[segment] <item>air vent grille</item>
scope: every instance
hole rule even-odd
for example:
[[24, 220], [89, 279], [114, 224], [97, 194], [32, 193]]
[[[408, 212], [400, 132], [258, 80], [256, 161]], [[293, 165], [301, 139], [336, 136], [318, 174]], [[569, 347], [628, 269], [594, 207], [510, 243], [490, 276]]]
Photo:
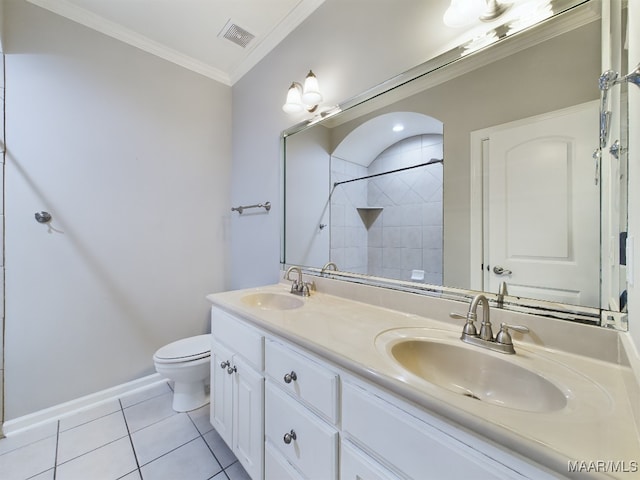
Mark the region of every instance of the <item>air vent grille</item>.
[[220, 36], [227, 39], [236, 44], [244, 48], [256, 37], [246, 30], [229, 20], [219, 35]]

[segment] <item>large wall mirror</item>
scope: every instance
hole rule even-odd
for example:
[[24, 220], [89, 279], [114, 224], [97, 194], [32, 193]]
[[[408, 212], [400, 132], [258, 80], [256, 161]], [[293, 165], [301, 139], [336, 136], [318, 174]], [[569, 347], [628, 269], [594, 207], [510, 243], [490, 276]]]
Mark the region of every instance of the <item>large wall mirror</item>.
[[[499, 289], [506, 289], [504, 308], [539, 312], [562, 318], [625, 328], [626, 296], [624, 241], [626, 229], [626, 148], [609, 153], [616, 139], [625, 146], [625, 86], [611, 91], [605, 105], [597, 82], [603, 70], [604, 49], [615, 51], [616, 70], [627, 70], [624, 53], [625, 12], [623, 2], [603, 16], [604, 1], [546, 2], [552, 16], [511, 36], [508, 23], [488, 32], [499, 40], [471, 54], [469, 42], [338, 107], [323, 118], [318, 117], [284, 132], [284, 216], [282, 262], [318, 273], [327, 262], [334, 262], [339, 270], [322, 272], [344, 279], [431, 294], [465, 298], [480, 290], [497, 302]], [[605, 145], [599, 146], [601, 110], [614, 110]], [[612, 21], [618, 34], [604, 43], [601, 31], [609, 31]]]

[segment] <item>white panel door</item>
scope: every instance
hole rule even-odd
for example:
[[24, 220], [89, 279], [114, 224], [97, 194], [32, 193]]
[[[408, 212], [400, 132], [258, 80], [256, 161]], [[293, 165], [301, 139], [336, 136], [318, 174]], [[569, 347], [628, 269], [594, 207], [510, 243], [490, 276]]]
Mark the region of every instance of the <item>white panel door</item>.
[[489, 138], [488, 158], [484, 157], [486, 206], [485, 215], [486, 240], [484, 265], [486, 290], [497, 293], [500, 281], [506, 281], [510, 294], [520, 296], [595, 307], [599, 306], [600, 264], [600, 190], [595, 181], [596, 170], [592, 152], [598, 138], [598, 111], [596, 102], [582, 105], [525, 121], [520, 121], [512, 126], [500, 126], [491, 131]]

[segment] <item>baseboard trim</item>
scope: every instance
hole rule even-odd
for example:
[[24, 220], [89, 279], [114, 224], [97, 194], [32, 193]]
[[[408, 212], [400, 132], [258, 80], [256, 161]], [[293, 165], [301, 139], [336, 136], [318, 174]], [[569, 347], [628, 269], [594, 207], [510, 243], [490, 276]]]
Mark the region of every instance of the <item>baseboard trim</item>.
[[4, 422], [0, 431], [0, 438], [17, 433], [50, 422], [55, 421], [86, 409], [91, 408], [120, 397], [142, 391], [167, 381], [167, 380], [156, 373], [91, 394], [20, 417]]

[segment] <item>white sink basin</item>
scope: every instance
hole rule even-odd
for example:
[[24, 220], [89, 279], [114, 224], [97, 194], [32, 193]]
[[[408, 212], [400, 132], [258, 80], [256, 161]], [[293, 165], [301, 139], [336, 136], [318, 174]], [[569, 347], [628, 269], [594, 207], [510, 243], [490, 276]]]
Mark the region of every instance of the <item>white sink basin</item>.
[[299, 308], [304, 305], [304, 302], [299, 298], [292, 295], [265, 292], [263, 293], [258, 293], [248, 294], [242, 297], [241, 300], [244, 304], [265, 310], [287, 310]]
[[470, 347], [462, 344], [458, 345], [425, 338], [406, 338], [386, 346], [386, 351], [395, 361], [410, 373], [430, 383], [475, 400], [513, 409], [534, 412], [551, 412], [563, 409], [567, 403], [567, 398], [562, 390], [541, 375], [516, 364], [506, 355], [486, 352], [478, 347]]

